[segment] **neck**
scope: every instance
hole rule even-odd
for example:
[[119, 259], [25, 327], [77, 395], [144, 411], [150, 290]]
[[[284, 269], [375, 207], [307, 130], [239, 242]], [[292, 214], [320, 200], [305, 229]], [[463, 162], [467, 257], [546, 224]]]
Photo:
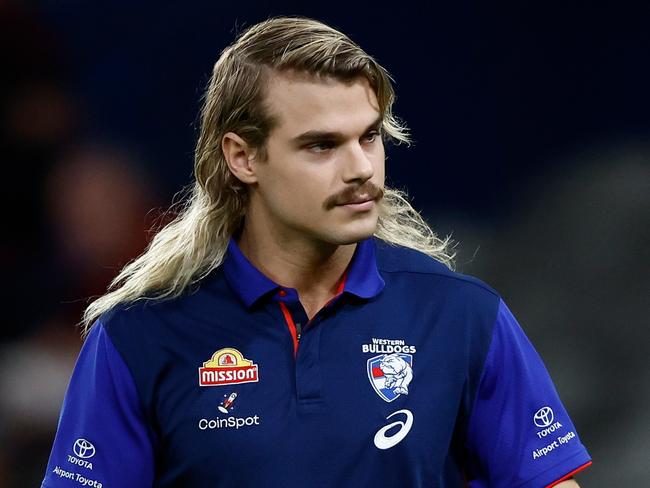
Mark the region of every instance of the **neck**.
[[340, 245], [311, 240], [302, 236], [292, 236], [281, 233], [258, 220], [259, 226], [254, 219], [246, 221], [242, 232], [238, 240], [238, 246], [251, 263], [272, 280], [282, 286], [296, 289], [307, 314], [310, 318], [328, 301], [336, 294], [338, 286], [356, 248], [356, 244]]

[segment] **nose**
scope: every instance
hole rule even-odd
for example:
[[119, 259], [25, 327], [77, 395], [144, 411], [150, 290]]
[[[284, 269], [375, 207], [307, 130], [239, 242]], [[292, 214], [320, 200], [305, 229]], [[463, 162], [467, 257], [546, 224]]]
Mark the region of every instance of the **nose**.
[[350, 144], [350, 147], [346, 155], [345, 154], [343, 177], [344, 182], [348, 183], [357, 182], [362, 183], [370, 179], [374, 174], [375, 168], [372, 160], [359, 143]]

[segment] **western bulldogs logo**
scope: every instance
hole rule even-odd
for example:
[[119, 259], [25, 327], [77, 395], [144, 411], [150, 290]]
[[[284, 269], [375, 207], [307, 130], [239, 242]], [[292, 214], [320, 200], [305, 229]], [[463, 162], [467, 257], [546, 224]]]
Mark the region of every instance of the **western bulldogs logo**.
[[368, 359], [367, 364], [367, 369], [368, 377], [372, 386], [379, 396], [387, 402], [391, 402], [401, 395], [408, 395], [408, 389], [413, 377], [413, 369], [412, 371], [413, 358], [412, 354], [395, 353], [391, 354], [384, 354]]

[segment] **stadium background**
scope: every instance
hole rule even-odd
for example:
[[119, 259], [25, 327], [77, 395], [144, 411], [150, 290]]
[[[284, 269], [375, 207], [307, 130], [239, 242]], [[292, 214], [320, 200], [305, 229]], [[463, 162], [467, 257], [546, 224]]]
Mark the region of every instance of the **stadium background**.
[[218, 4], [214, 2], [84, 2], [68, 1], [0, 2], [0, 146], [5, 175], [1, 200], [8, 229], [2, 242], [4, 314], [0, 336], [0, 488], [37, 486], [42, 478], [66, 384], [80, 345], [76, 324], [88, 296], [99, 294], [121, 266], [144, 248], [150, 228], [175, 193], [190, 181], [199, 100], [215, 59], [238, 31], [273, 14], [301, 14], [321, 19], [344, 31], [381, 62], [395, 77], [398, 97], [395, 110], [410, 125], [416, 145], [388, 149], [387, 170], [393, 185], [408, 188], [416, 203], [440, 234], [452, 233], [459, 244], [458, 269], [477, 276], [501, 292], [542, 355], [595, 463], [579, 478], [584, 487], [644, 486], [650, 478], [650, 377], [648, 313], [649, 281], [648, 274], [650, 150], [650, 45], [647, 7], [593, 5], [589, 2], [502, 4], [442, 2], [438, 5], [398, 2], [388, 9], [376, 3], [325, 2], [307, 7], [296, 2]]

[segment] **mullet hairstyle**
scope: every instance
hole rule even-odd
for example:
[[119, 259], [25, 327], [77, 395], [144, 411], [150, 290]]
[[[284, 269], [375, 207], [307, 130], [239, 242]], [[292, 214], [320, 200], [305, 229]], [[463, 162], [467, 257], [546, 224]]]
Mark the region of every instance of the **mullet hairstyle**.
[[[200, 132], [195, 152], [194, 183], [177, 216], [157, 233], [144, 253], [124, 267], [111, 283], [106, 294], [88, 304], [82, 319], [83, 334], [87, 334], [96, 319], [117, 305], [143, 299], [169, 299], [180, 295], [222, 264], [229, 239], [241, 226], [246, 212], [248, 195], [246, 186], [230, 172], [221, 147], [222, 138], [228, 132], [235, 132], [254, 148], [262, 161], [266, 159], [265, 141], [277, 122], [267, 111], [264, 104], [265, 86], [274, 72], [293, 71], [348, 82], [364, 76], [376, 93], [382, 117], [382, 136], [397, 144], [411, 144], [408, 129], [391, 111], [395, 96], [389, 73], [355, 43], [342, 33], [320, 22], [305, 17], [275, 17], [247, 28], [232, 45], [224, 49], [216, 63], [203, 100]], [[421, 251], [451, 268], [454, 255], [450, 238], [440, 239], [408, 201], [405, 193], [395, 189], [384, 188], [384, 197], [379, 203], [379, 218], [375, 236], [388, 243]]]

